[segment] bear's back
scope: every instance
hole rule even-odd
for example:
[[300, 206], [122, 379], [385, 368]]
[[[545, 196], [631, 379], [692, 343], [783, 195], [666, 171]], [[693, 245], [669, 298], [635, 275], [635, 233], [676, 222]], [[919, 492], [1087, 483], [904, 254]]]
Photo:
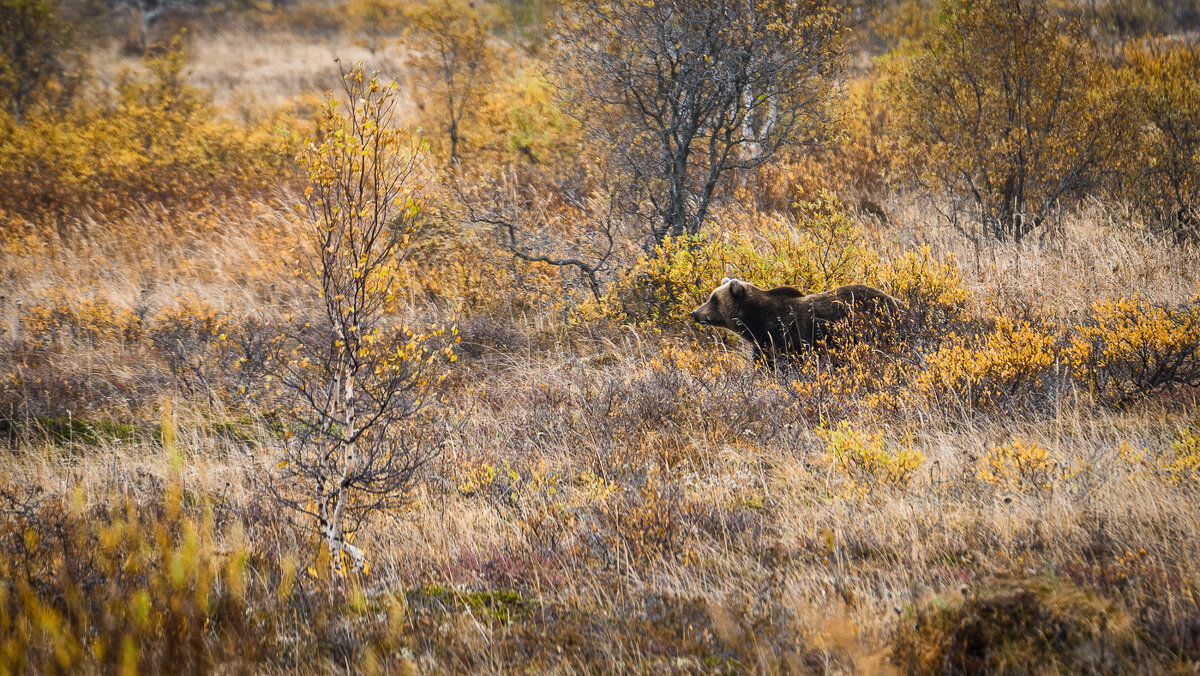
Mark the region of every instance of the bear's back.
[[874, 287], [863, 284], [852, 284], [839, 287], [830, 292], [836, 301], [859, 310], [864, 308], [871, 309], [883, 309], [891, 313], [897, 312], [899, 305], [898, 301], [889, 294]]
[[853, 313], [881, 313], [894, 316], [899, 307], [897, 301], [887, 293], [865, 284], [850, 284], [827, 291], [806, 295], [791, 287], [779, 287], [769, 290], [771, 300], [769, 312], [778, 318], [776, 326], [787, 326], [789, 336], [772, 336], [776, 345], [785, 344], [794, 349], [802, 344], [812, 345], [827, 337], [832, 324], [843, 321]]

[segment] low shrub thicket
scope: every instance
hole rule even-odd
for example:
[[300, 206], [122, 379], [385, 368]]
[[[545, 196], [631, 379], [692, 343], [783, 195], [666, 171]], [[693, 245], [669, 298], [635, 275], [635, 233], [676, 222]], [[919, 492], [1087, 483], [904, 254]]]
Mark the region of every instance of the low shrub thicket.
[[980, 481], [998, 492], [1048, 494], [1076, 474], [1077, 470], [1038, 443], [1015, 440], [992, 448], [978, 463], [975, 474]]
[[704, 302], [721, 277], [739, 277], [766, 288], [787, 284], [809, 293], [853, 282], [867, 282], [891, 292], [902, 303], [899, 315], [887, 327], [860, 322], [842, 328], [843, 338], [819, 360], [800, 358], [788, 369], [791, 393], [800, 399], [860, 399], [871, 405], [899, 406], [909, 399], [968, 411], [1009, 408], [1037, 409], [1075, 388], [1094, 394], [1102, 403], [1118, 405], [1176, 388], [1200, 387], [1200, 297], [1177, 307], [1156, 306], [1136, 298], [1099, 301], [1082, 320], [1053, 316], [1034, 306], [991, 309], [977, 307], [952, 257], [938, 262], [927, 248], [887, 260], [867, 242], [861, 230], [837, 203], [828, 199], [808, 205], [796, 225], [770, 219], [759, 228], [733, 226], [722, 236], [704, 233], [695, 237], [665, 240], [652, 257], [645, 257], [601, 304], [602, 312], [617, 320], [692, 327], [687, 313]]
[[178, 206], [207, 208], [216, 197], [233, 194], [263, 195], [277, 188], [291, 173], [289, 144], [296, 134], [283, 134], [303, 125], [282, 110], [254, 124], [241, 124], [223, 118], [214, 107], [208, 94], [184, 83], [185, 58], [177, 41], [162, 53], [145, 57], [145, 76], [124, 71], [112, 93], [103, 92], [78, 100], [66, 110], [49, 110], [20, 121], [0, 115], [0, 217], [34, 220], [110, 212], [137, 207], [147, 202]]
[[668, 238], [649, 256], [644, 256], [632, 272], [630, 288], [621, 292], [631, 297], [638, 305], [625, 304], [628, 316], [653, 320], [686, 320], [688, 313], [703, 302], [721, 277], [735, 277], [751, 281], [765, 288], [785, 284], [794, 286], [804, 292], [814, 292], [866, 277], [876, 262], [875, 252], [866, 249], [850, 215], [831, 198], [826, 197], [819, 201], [805, 205], [805, 211], [794, 224], [779, 220], [767, 220], [757, 232], [702, 233], [695, 236]]
[[249, 549], [238, 533], [217, 534], [211, 501], [185, 508], [185, 497], [176, 486], [151, 505], [136, 505], [131, 499], [104, 507], [86, 508], [80, 493], [69, 503], [36, 500], [9, 487], [0, 496], [4, 502], [0, 525], [0, 621], [5, 639], [0, 645], [0, 662], [7, 673], [71, 673], [86, 665], [105, 672], [156, 673], [211, 670], [219, 666], [246, 669], [258, 659], [268, 638], [260, 633], [266, 618], [247, 598]]
[[73, 341], [96, 348], [106, 344], [132, 344], [143, 336], [143, 323], [138, 314], [126, 308], [120, 308], [109, 300], [101, 298], [90, 298], [65, 288], [57, 288], [49, 291], [44, 299], [30, 305], [20, 318], [21, 326], [30, 345], [35, 348], [48, 348], [67, 340]]
[[617, 287], [605, 306], [614, 317], [636, 320], [686, 322], [688, 313], [704, 301], [723, 276], [747, 280], [764, 288], [788, 284], [808, 294], [850, 283], [871, 283], [895, 294], [921, 323], [938, 323], [945, 329], [966, 318], [966, 307], [971, 297], [952, 258], [938, 262], [927, 247], [889, 261], [867, 242], [862, 227], [837, 199], [824, 194], [818, 201], [804, 204], [795, 223], [769, 218], [762, 221], [734, 216], [723, 234], [705, 232], [693, 237], [669, 238], [650, 256], [644, 256]]
[[999, 318], [994, 330], [981, 335], [952, 337], [942, 346], [925, 356], [925, 368], [915, 379], [914, 390], [929, 399], [949, 405], [961, 405], [972, 409], [992, 407], [1004, 402], [1018, 401], [1023, 398], [1046, 396], [1057, 355], [1055, 331], [1034, 327], [1027, 323], [1015, 324], [1007, 318]]
[[903, 443], [897, 445], [889, 444], [878, 432], [870, 434], [857, 429], [847, 421], [843, 421], [836, 427], [820, 429], [816, 433], [827, 443], [826, 452], [834, 460], [835, 466], [844, 477], [844, 494], [855, 497], [865, 497], [877, 490], [905, 489], [925, 459], [921, 452], [913, 450]]
[[1099, 301], [1094, 304], [1086, 320], [1074, 328], [1066, 356], [1076, 378], [1102, 400], [1118, 405], [1183, 384], [1194, 388], [1200, 386], [1200, 295], [1181, 306], [1173, 308], [1154, 305], [1138, 297]]

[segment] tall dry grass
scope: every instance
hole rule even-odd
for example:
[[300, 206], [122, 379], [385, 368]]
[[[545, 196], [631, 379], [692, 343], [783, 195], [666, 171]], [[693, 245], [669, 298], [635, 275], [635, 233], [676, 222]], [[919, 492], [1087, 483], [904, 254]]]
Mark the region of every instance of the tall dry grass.
[[[971, 591], [995, 578], [1053, 576], [1093, 589], [1129, 609], [1166, 664], [1193, 655], [1199, 533], [1194, 481], [1181, 446], [1198, 434], [1194, 391], [1184, 390], [1121, 410], [1097, 404], [1083, 391], [1064, 392], [1043, 406], [975, 410], [970, 404], [933, 405], [914, 396], [879, 411], [865, 402], [824, 410], [789, 393], [738, 349], [674, 329], [595, 323], [565, 329], [553, 316], [468, 316], [461, 318], [463, 366], [452, 374], [448, 406], [458, 432], [422, 482], [409, 511], [388, 515], [357, 544], [372, 553], [367, 599], [404, 598], [389, 618], [404, 627], [388, 655], [371, 654], [380, 664], [438, 670], [507, 671], [526, 665], [560, 671], [663, 669], [886, 670], [892, 638], [929, 596]], [[58, 495], [82, 494], [88, 507], [123, 499], [150, 502], [171, 477], [173, 456], [160, 440], [164, 400], [171, 400], [182, 489], [210, 497], [260, 551], [305, 552], [303, 535], [264, 506], [261, 482], [273, 462], [271, 436], [233, 413], [180, 393], [153, 347], [142, 342], [92, 342], [67, 335], [54, 346], [53, 373], [137, 382], [131, 390], [117, 391], [93, 415], [132, 422], [133, 432], [62, 430], [62, 408], [18, 431], [7, 480]], [[11, 246], [2, 266], [3, 294], [28, 308], [59, 287], [101, 298], [151, 319], [187, 295], [239, 316], [275, 316], [299, 306], [286, 264], [291, 228], [285, 213], [260, 204], [204, 218], [156, 221], [149, 213]], [[1195, 251], [1162, 247], [1086, 212], [1071, 220], [1065, 241], [980, 248], [953, 232], [920, 228], [917, 206], [904, 205], [895, 228], [868, 233], [886, 253], [928, 244], [936, 257], [955, 255], [976, 311], [1001, 313], [1025, 303], [1064, 318], [1083, 314], [1094, 299], [1135, 294], [1161, 302], [1179, 301], [1195, 292]], [[822, 432], [835, 410], [864, 435], [878, 432], [884, 449], [907, 449], [925, 458], [902, 486], [883, 482], [857, 493]], [[9, 346], [26, 338], [19, 310], [11, 299], [4, 310]], [[988, 478], [989, 459], [1013, 463], [1004, 479]], [[307, 669], [330, 669], [319, 649], [300, 659]], [[267, 642], [276, 650], [294, 640], [288, 630]], [[1043, 454], [1020, 458], [1014, 444]], [[6, 369], [21, 363], [20, 353], [8, 354]]]
[[[409, 274], [404, 312], [424, 321], [456, 321], [463, 338], [443, 406], [454, 428], [438, 461], [425, 469], [408, 509], [385, 513], [354, 543], [369, 553], [371, 574], [337, 588], [306, 524], [269, 502], [265, 482], [278, 461], [279, 433], [239, 391], [230, 345], [313, 311], [295, 276], [297, 195], [281, 192], [268, 202], [226, 196], [201, 209], [141, 208], [11, 231], [0, 244], [0, 441], [7, 456], [0, 488], [0, 541], [14, 579], [42, 580], [48, 608], [93, 591], [112, 610], [143, 589], [191, 622], [195, 664], [258, 672], [644, 672], [887, 673], [916, 667], [906, 656], [943, 656], [949, 643], [971, 639], [971, 608], [1004, 616], [1008, 591], [1033, 589], [1022, 607], [1065, 637], [1047, 670], [1193, 671], [1200, 658], [1200, 492], [1200, 422], [1196, 389], [1180, 385], [1121, 406], [1100, 400], [1060, 359], [1015, 395], [990, 398], [917, 382], [949, 340], [947, 326], [921, 325], [923, 339], [780, 375], [754, 365], [744, 345], [683, 323], [628, 321], [552, 298], [561, 277], [505, 258], [485, 233], [456, 225], [452, 207], [438, 214]], [[864, 245], [886, 262], [928, 246], [932, 261], [952, 261], [969, 293], [966, 341], [992, 335], [1002, 317], [1043, 321], [1057, 355], [1097, 300], [1133, 297], [1176, 308], [1200, 292], [1200, 249], [1169, 244], [1130, 227], [1122, 213], [1095, 203], [1071, 215], [1058, 232], [1017, 245], [974, 241], [938, 223], [936, 204], [891, 193], [880, 203], [889, 223], [865, 213], [853, 218]], [[282, 33], [206, 35], [192, 46], [191, 81], [215, 87], [226, 112], [249, 101], [268, 106], [324, 86], [333, 71], [326, 55], [361, 56], [348, 42], [312, 42]], [[185, 552], [190, 530], [200, 533], [196, 569], [174, 583], [172, 560], [134, 579], [106, 574], [139, 551]], [[0, 627], [16, 638], [5, 617], [40, 618], [15, 646], [45, 646], [54, 615], [12, 594], [0, 597]], [[142, 671], [169, 671], [172, 637], [148, 631], [127, 617], [145, 647]], [[733, 207], [719, 217], [752, 230], [771, 216]], [[91, 559], [65, 533], [87, 533]], [[97, 67], [108, 74], [122, 63], [113, 51]], [[1122, 629], [1072, 640], [1106, 622]], [[51, 655], [27, 670], [59, 668]], [[238, 619], [197, 609], [236, 608]], [[1118, 654], [1087, 662], [1107, 644]], [[486, 303], [457, 292], [471, 285]]]

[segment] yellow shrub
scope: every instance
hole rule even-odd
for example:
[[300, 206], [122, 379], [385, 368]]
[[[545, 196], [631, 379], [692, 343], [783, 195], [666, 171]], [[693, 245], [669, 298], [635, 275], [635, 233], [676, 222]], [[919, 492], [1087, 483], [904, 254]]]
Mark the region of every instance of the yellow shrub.
[[1057, 359], [1056, 338], [1043, 329], [1032, 326], [1027, 322], [1016, 324], [1006, 318], [1001, 318], [992, 332], [976, 338], [951, 338], [948, 343], [928, 356], [925, 369], [914, 379], [914, 391], [931, 398], [952, 397], [960, 403], [972, 406], [991, 406], [1003, 400], [1027, 396], [1036, 396], [1042, 392], [1045, 378]]
[[456, 480], [458, 491], [467, 497], [487, 490], [497, 479], [501, 475], [492, 463], [467, 461], [457, 468], [456, 475]]
[[631, 276], [631, 287], [617, 291], [626, 295], [623, 310], [627, 316], [640, 317], [645, 312], [651, 320], [683, 320], [690, 311], [703, 302], [723, 277], [736, 277], [766, 288], [781, 285], [793, 286], [806, 293], [826, 290], [845, 283], [871, 278], [878, 262], [877, 254], [863, 244], [861, 234], [849, 215], [834, 198], [824, 194], [818, 201], [804, 205], [804, 212], [795, 224], [771, 219], [748, 232], [704, 233], [690, 237], [668, 238], [655, 251], [654, 256], [645, 256], [638, 262]]
[[478, 121], [471, 128], [478, 139], [475, 144], [482, 150], [500, 150], [503, 154], [497, 159], [522, 162], [529, 161], [552, 167], [561, 166], [574, 153], [578, 153], [580, 141], [577, 123], [559, 108], [552, 89], [544, 73], [536, 66], [520, 64], [510, 77], [496, 83], [487, 93], [479, 110], [474, 113]]
[[972, 292], [963, 285], [963, 279], [953, 255], [949, 255], [942, 261], [936, 260], [927, 245], [916, 251], [907, 251], [900, 258], [886, 263], [880, 273], [884, 285], [890, 293], [902, 301], [915, 320], [941, 328], [969, 319], [968, 305], [972, 298]]
[[136, 341], [142, 334], [142, 323], [139, 317], [127, 309], [118, 307], [108, 300], [92, 298], [77, 298], [67, 289], [58, 288], [51, 291], [46, 300], [31, 304], [21, 318], [22, 329], [32, 344], [39, 347], [45, 347], [65, 339], [71, 339], [84, 342], [94, 347], [107, 343]]
[[183, 83], [183, 53], [176, 47], [144, 62], [150, 74], [143, 80], [126, 71], [119, 77], [115, 92], [99, 94], [68, 109], [31, 117], [20, 125], [9, 119], [0, 119], [0, 210], [23, 216], [74, 214], [84, 209], [115, 210], [131, 207], [145, 200], [173, 204], [208, 204], [218, 195], [234, 192], [259, 193], [277, 184], [290, 165], [289, 154], [276, 128], [289, 122], [282, 118], [244, 126], [221, 118], [205, 94]]
[[879, 286], [899, 298], [913, 321], [924, 327], [943, 327], [967, 320], [972, 293], [966, 288], [954, 257], [937, 260], [928, 247], [904, 254], [893, 261], [884, 261], [877, 250], [866, 243], [862, 230], [837, 199], [823, 194], [817, 201], [801, 205], [803, 211], [794, 223], [774, 218], [744, 217], [736, 213], [725, 214], [718, 230], [707, 231], [692, 237], [668, 238], [649, 256], [643, 256], [603, 303], [605, 313], [623, 318], [683, 321], [692, 309], [704, 302], [723, 277], [737, 277], [766, 288], [787, 284], [809, 294], [851, 283], [865, 283]]
[[[905, 402], [905, 387], [909, 383], [912, 366], [894, 355], [907, 349], [902, 342], [883, 346], [872, 336], [862, 340], [847, 340], [839, 337], [836, 345], [814, 357], [797, 359], [788, 365], [785, 378], [765, 385], [767, 389], [782, 387], [790, 399], [808, 416], [824, 419], [831, 417], [849, 417], [868, 412], [875, 416], [896, 412]], [[858, 335], [859, 325], [849, 324], [845, 327], [848, 335]], [[868, 325], [865, 330], [873, 331], [876, 327]]]
[[1180, 486], [1189, 487], [1200, 485], [1200, 430], [1194, 427], [1180, 432], [1177, 439], [1172, 443], [1170, 452], [1165, 454], [1151, 453], [1150, 449], [1144, 447], [1138, 450], [1126, 441], [1122, 442], [1119, 448], [1119, 458], [1131, 467], [1135, 474], [1146, 473], [1169, 486]]
[[980, 461], [975, 473], [979, 480], [998, 490], [1011, 492], [1038, 493], [1054, 490], [1061, 482], [1074, 476], [1078, 471], [1066, 466], [1036, 442], [1026, 443], [1018, 439], [1009, 443], [992, 448]]
[[1192, 429], [1181, 434], [1179, 439], [1172, 444], [1172, 458], [1166, 469], [1169, 483], [1194, 485], [1200, 483], [1200, 430]]
[[884, 441], [880, 433], [869, 434], [855, 428], [848, 421], [843, 421], [835, 428], [818, 429], [817, 433], [826, 443], [826, 453], [834, 459], [836, 468], [844, 475], [844, 496], [849, 497], [863, 497], [873, 494], [876, 490], [902, 489], [908, 486], [915, 472], [925, 460], [925, 456], [919, 451], [912, 450], [905, 445], [893, 449]]
[[150, 321], [149, 331], [156, 343], [165, 349], [171, 347], [176, 343], [183, 342], [189, 347], [193, 347], [198, 343], [203, 343], [217, 336], [222, 328], [226, 326], [231, 320], [226, 314], [194, 295], [189, 294], [185, 296], [175, 298], [176, 304], [163, 308]]
[[506, 458], [497, 463], [478, 460], [468, 460], [461, 463], [454, 470], [455, 481], [460, 494], [467, 497], [478, 495], [490, 495], [504, 498], [515, 503], [525, 498], [538, 497], [549, 497], [556, 494], [559, 481], [559, 472], [550, 467], [543, 458], [534, 463], [522, 466], [514, 466]]
[[1074, 375], [1105, 401], [1120, 404], [1181, 384], [1200, 387], [1200, 295], [1181, 308], [1174, 309], [1153, 305], [1138, 297], [1096, 302], [1093, 306], [1089, 320], [1075, 328], [1067, 354]]
[[658, 356], [651, 358], [647, 365], [652, 369], [661, 373], [674, 372], [685, 373], [695, 377], [710, 379], [742, 369], [745, 365], [745, 360], [736, 353], [711, 349], [707, 347], [680, 346], [670, 343], [664, 343]]

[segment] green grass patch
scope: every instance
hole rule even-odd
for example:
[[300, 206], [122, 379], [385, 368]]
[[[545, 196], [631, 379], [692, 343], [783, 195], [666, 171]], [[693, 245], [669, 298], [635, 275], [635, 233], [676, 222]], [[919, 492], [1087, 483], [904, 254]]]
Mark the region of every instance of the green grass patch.
[[505, 590], [463, 591], [436, 585], [427, 585], [408, 592], [408, 600], [414, 607], [439, 608], [447, 612], [457, 610], [469, 610], [478, 617], [489, 617], [501, 624], [509, 624], [536, 605], [535, 601], [522, 597], [518, 592]]

